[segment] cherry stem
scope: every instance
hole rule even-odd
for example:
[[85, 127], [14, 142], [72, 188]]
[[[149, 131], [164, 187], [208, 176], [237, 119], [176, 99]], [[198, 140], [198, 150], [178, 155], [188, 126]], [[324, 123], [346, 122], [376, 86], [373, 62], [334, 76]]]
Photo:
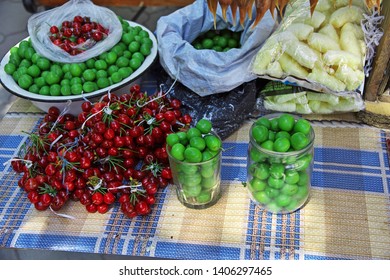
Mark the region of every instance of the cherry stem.
[[71, 100], [68, 100], [65, 107], [64, 108], [57, 118], [49, 132], [51, 132], [55, 127], [62, 117], [69, 112], [70, 108], [70, 106], [72, 102]]
[[[137, 100], [136, 105], [140, 108], [141, 108], [154, 101], [159, 99], [163, 97], [169, 93], [169, 91], [161, 95], [159, 94], [154, 98], [150, 99], [149, 101], [145, 102], [141, 105], [139, 102], [141, 100]], [[160, 87], [160, 92], [162, 92], [161, 88], [161, 84]]]
[[177, 124], [181, 126], [184, 127], [187, 125], [182, 123], [183, 122], [176, 121], [176, 125]]
[[137, 188], [142, 186], [142, 184], [138, 184], [136, 185], [122, 185], [117, 187], [109, 188], [107, 189], [110, 190], [115, 190], [126, 189], [130, 188], [131, 189], [130, 192], [132, 193], [141, 192], [145, 192], [142, 190], [137, 189]]
[[160, 165], [157, 161], [156, 163], [151, 163], [145, 167], [147, 168], [143, 169], [146, 170], [151, 171], [155, 178], [156, 177], [158, 176], [158, 173], [160, 173], [162, 168], [161, 163]]
[[91, 103], [89, 104], [94, 104], [92, 102], [85, 97], [84, 92], [83, 93], [82, 91], [81, 96], [85, 101]]
[[[37, 135], [36, 134], [23, 131], [22, 132], [26, 133], [31, 141], [33, 146], [38, 150], [42, 149], [42, 150], [46, 152], [45, 146], [46, 142], [41, 138]], [[32, 147], [28, 148], [29, 149]]]
[[153, 117], [151, 117], [148, 121], [147, 119], [147, 123], [148, 125], [152, 125], [156, 119]]
[[81, 130], [83, 130], [85, 125], [87, 122], [89, 120], [93, 117], [105, 110], [105, 108], [109, 106], [109, 103], [105, 106], [99, 111], [93, 114], [87, 118], [84, 122], [81, 127]]
[[[108, 105], [110, 103], [111, 99], [111, 88], [109, 88], [107, 93], [108, 101], [109, 99]], [[100, 102], [102, 102], [104, 97], [106, 96], [102, 96], [99, 101]]]
[[94, 185], [89, 188], [93, 191], [96, 191], [100, 189], [103, 184], [103, 180], [100, 178], [96, 177], [98, 180], [96, 183], [95, 180], [92, 180], [89, 182], [93, 184]]
[[104, 108], [104, 113], [108, 115], [111, 115], [113, 111], [109, 106], [108, 106]]
[[39, 187], [39, 194], [48, 194], [53, 197], [54, 197], [57, 192], [52, 186], [47, 184], [48, 183], [44, 183], [44, 187]]
[[49, 148], [51, 151], [52, 148], [55, 144], [56, 143], [63, 137], [63, 134], [62, 134], [58, 136], [51, 144]]

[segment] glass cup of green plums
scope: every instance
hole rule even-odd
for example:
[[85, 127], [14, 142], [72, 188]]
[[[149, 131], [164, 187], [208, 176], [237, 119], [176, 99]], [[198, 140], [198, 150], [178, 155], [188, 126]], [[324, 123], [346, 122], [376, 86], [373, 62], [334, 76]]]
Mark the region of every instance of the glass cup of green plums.
[[251, 199], [262, 208], [270, 212], [280, 214], [291, 213], [303, 207], [308, 200], [311, 186], [311, 178], [313, 167], [314, 145], [315, 133], [309, 121], [303, 118], [287, 113], [277, 113], [263, 116], [257, 119], [250, 127], [247, 163], [247, 181], [246, 183]]
[[[205, 209], [215, 204], [221, 196], [221, 165], [222, 151], [221, 146], [222, 142], [218, 135], [213, 132], [201, 135], [191, 135], [196, 130], [190, 129], [187, 132], [179, 132], [180, 141], [170, 146], [168, 138], [167, 151], [172, 175], [178, 199], [185, 207], [196, 209]], [[180, 135], [186, 133], [187, 135]]]

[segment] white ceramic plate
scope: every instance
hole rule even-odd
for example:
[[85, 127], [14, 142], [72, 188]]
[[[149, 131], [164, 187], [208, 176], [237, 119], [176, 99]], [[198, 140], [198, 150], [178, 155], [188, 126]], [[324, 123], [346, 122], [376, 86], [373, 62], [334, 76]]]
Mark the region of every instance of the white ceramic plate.
[[[19, 87], [19, 85], [13, 80], [12, 76], [5, 73], [4, 66], [8, 63], [10, 56], [10, 51], [5, 55], [1, 61], [0, 66], [0, 82], [9, 92], [19, 97], [33, 101], [34, 104], [42, 104], [38, 107], [46, 111], [41, 106], [49, 108], [51, 106], [57, 105], [59, 103], [63, 105], [69, 100], [76, 101], [81, 101], [85, 99], [89, 100], [105, 94], [109, 90], [113, 91], [126, 85], [138, 79], [154, 62], [157, 56], [157, 41], [155, 36], [152, 32], [142, 25], [128, 20], [130, 26], [140, 26], [149, 33], [149, 37], [153, 42], [153, 46], [149, 55], [145, 59], [141, 66], [128, 77], [120, 82], [99, 90], [81, 95], [61, 96], [49, 96], [41, 95], [29, 92]], [[24, 40], [28, 40], [27, 36]], [[46, 106], [43, 105], [47, 102]], [[20, 42], [16, 45], [17, 47]]]

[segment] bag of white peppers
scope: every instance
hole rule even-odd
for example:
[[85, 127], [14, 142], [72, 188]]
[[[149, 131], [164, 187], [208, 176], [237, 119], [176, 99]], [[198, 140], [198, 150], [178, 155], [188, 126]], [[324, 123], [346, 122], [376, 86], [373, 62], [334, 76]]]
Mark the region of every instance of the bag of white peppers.
[[[283, 19], [277, 30], [269, 37], [252, 61], [250, 71], [262, 78], [302, 87], [310, 91], [304, 90], [295, 93], [297, 101], [291, 95], [275, 97], [265, 100], [265, 107], [270, 110], [295, 112], [304, 114], [315, 113], [352, 112], [364, 109], [364, 103], [362, 99], [365, 77], [369, 75], [369, 71], [373, 60], [375, 49], [383, 33], [378, 26], [383, 17], [374, 12], [368, 10], [364, 0], [352, 0], [351, 5], [349, 0], [319, 0], [312, 15], [310, 11], [309, 0], [297, 0], [287, 7]], [[289, 101], [289, 107], [277, 105]], [[301, 103], [308, 101], [308, 105], [303, 107]], [[291, 105], [294, 100], [295, 106]]]

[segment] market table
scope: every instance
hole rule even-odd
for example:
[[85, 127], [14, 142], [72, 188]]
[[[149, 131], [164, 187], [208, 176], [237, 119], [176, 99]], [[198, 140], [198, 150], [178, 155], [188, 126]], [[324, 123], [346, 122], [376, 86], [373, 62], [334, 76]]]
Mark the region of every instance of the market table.
[[[320, 116], [309, 116], [316, 134], [311, 196], [304, 208], [291, 214], [271, 214], [260, 209], [250, 200], [248, 192], [242, 183], [246, 180], [248, 133], [252, 120], [248, 119], [238, 130], [223, 142], [222, 171], [222, 198], [209, 209], [197, 210], [186, 208], [178, 202], [173, 185], [159, 191], [156, 204], [150, 215], [131, 219], [124, 216], [116, 204], [107, 214], [89, 214], [81, 203], [71, 202], [57, 213], [73, 216], [74, 220], [60, 216], [48, 210], [40, 212], [35, 209], [17, 183], [20, 175], [13, 172], [8, 161], [16, 154], [28, 137], [24, 132], [34, 131], [44, 114], [27, 100], [17, 99], [0, 122], [0, 248], [32, 249], [107, 254], [175, 259], [271, 259], [390, 259], [390, 181], [389, 156], [386, 145], [387, 131], [354, 121], [349, 115], [333, 116], [331, 122]], [[142, 88], [148, 92], [154, 92], [156, 85], [152, 80], [142, 80]]]

